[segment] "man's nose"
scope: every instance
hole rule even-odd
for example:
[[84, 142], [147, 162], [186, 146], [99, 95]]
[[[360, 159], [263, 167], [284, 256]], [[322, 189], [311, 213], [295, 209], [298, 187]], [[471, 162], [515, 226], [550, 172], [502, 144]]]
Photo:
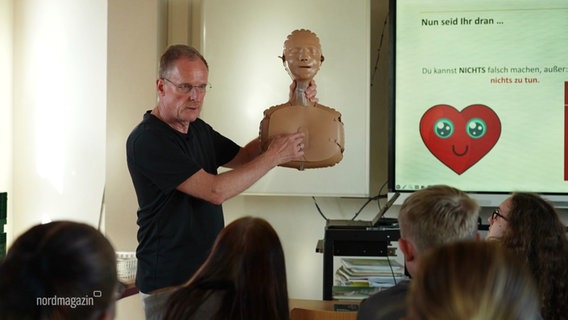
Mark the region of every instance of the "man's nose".
[[198, 88], [196, 87], [192, 87], [188, 94], [190, 99], [190, 100], [195, 101], [198, 99], [199, 95]]

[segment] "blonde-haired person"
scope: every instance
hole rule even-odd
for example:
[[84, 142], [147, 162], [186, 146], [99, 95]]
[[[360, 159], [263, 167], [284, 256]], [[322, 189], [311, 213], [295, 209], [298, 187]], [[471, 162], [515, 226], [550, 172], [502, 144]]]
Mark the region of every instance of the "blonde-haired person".
[[189, 281], [170, 296], [163, 320], [289, 320], [288, 297], [284, 253], [277, 233], [267, 221], [261, 218], [243, 217], [232, 222], [220, 232], [206, 261]]
[[463, 241], [440, 247], [423, 256], [420, 268], [412, 282], [408, 298], [409, 311], [406, 320], [432, 320], [436, 319], [469, 320], [531, 320], [540, 319], [538, 297], [537, 291], [532, 278], [525, 265], [497, 242], [471, 241]]
[[507, 248], [511, 250], [526, 263], [536, 282], [540, 294], [541, 312], [543, 319], [568, 319], [568, 240], [566, 236], [566, 228], [560, 220], [558, 213], [552, 204], [537, 194], [524, 192], [517, 192], [508, 197], [493, 213], [489, 218], [490, 228], [486, 239], [498, 240]]
[[[406, 267], [410, 275], [414, 276], [419, 266], [422, 255], [432, 249], [445, 244], [465, 239], [479, 239], [478, 226], [479, 212], [480, 208], [476, 201], [460, 190], [446, 185], [434, 185], [417, 191], [410, 195], [401, 205], [398, 217], [400, 228], [399, 246], [404, 256]], [[393, 319], [397, 320], [406, 314], [406, 298], [410, 283], [410, 280], [403, 280], [393, 287], [379, 292], [371, 296], [360, 305], [358, 320]]]

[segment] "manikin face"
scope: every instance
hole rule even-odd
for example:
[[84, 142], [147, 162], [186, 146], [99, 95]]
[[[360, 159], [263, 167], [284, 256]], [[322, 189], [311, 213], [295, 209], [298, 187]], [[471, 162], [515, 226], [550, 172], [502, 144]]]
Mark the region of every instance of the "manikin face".
[[496, 209], [488, 219], [489, 225], [489, 230], [486, 239], [498, 239], [502, 237], [508, 227], [508, 218], [510, 213], [511, 201], [511, 196], [504, 201], [500, 205], [498, 209]]
[[[191, 60], [184, 58], [179, 58], [168, 72], [167, 79], [158, 79], [157, 83], [157, 87], [159, 95], [159, 110], [162, 120], [177, 129], [182, 129], [198, 118], [200, 114], [205, 95], [208, 81], [208, 71], [206, 65], [200, 60]], [[184, 86], [187, 90], [187, 86], [192, 87], [188, 92], [184, 92]]]
[[321, 47], [318, 39], [315, 34], [305, 30], [302, 30], [293, 32], [285, 43], [284, 55], [288, 68], [296, 81], [309, 81], [313, 79], [320, 67], [322, 60]]

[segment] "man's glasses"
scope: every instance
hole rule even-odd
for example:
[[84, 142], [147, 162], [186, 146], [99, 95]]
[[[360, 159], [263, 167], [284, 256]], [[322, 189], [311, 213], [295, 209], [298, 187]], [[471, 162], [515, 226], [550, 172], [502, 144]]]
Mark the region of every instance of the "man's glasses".
[[499, 217], [506, 221], [508, 221], [508, 220], [505, 216], [504, 217], [501, 213], [499, 208], [495, 209], [492, 213], [491, 218], [493, 220], [497, 219], [497, 217]]
[[186, 94], [190, 93], [193, 89], [196, 89], [198, 93], [202, 94], [206, 92], [207, 89], [212, 87], [208, 84], [208, 83], [195, 86], [187, 83], [177, 84], [166, 78], [161, 78], [164, 80], [175, 86], [179, 91]]

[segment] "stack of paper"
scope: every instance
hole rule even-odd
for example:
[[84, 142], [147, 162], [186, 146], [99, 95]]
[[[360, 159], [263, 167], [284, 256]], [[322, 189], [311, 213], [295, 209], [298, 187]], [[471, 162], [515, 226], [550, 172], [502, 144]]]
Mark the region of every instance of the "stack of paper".
[[339, 299], [360, 299], [365, 298], [369, 295], [381, 290], [391, 287], [405, 278], [404, 271], [404, 266], [394, 260], [387, 257], [379, 258], [345, 258], [341, 259], [341, 265], [336, 272], [336, 284], [333, 289], [334, 298]]

